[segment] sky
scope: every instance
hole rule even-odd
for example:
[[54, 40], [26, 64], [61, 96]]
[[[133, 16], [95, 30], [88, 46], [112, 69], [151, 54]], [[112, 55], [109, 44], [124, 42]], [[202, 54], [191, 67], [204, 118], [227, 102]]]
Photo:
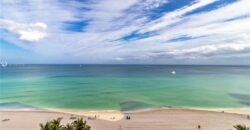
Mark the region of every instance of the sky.
[[102, 64], [229, 64], [250, 65], [250, 0], [0, 0], [0, 60], [15, 64]]

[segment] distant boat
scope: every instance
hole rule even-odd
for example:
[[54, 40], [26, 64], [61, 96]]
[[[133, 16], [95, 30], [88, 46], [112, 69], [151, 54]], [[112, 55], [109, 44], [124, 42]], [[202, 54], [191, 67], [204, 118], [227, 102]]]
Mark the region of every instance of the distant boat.
[[8, 63], [5, 61], [1, 61], [1, 66], [3, 67], [7, 67]]
[[176, 71], [174, 71], [170, 72], [174, 75], [176, 74]]

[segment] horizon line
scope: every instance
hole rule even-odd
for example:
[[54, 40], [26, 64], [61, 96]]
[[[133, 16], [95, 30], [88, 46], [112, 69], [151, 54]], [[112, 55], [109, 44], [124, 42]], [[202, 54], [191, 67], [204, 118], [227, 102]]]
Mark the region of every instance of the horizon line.
[[90, 63], [92, 64], [88, 63], [64, 63], [66, 64], [60, 63], [41, 63], [43, 64], [35, 63], [25, 63], [27, 64], [23, 63], [24, 64], [19, 63], [15, 63], [15, 64], [12, 63], [7, 65], [141, 65], [156, 66], [250, 66], [250, 64], [119, 64], [121, 63], [117, 64], [113, 63], [114, 64], [98, 63]]

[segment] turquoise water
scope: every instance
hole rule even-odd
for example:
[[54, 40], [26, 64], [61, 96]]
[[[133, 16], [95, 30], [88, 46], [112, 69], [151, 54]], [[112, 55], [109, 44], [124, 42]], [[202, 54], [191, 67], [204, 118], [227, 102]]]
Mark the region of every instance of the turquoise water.
[[[114, 109], [115, 110], [130, 110], [144, 108], [173, 106], [174, 107], [194, 107], [229, 108], [250, 107], [250, 66], [171, 66], [149, 65], [24, 65], [9, 65], [7, 68], [0, 67], [0, 107], [13, 107], [30, 106], [38, 108], [52, 108], [98, 110]], [[171, 71], [176, 71], [176, 74], [172, 74]]]

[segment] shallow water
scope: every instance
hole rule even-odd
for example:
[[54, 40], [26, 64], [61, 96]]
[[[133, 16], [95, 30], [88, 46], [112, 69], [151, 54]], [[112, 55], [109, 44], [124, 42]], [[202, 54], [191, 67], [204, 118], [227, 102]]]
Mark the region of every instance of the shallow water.
[[[31, 106], [37, 108], [52, 108], [75, 109], [92, 109], [101, 110], [105, 109], [124, 110], [131, 110], [152, 107], [165, 107], [169, 106], [178, 107], [194, 107], [229, 108], [250, 107], [250, 66], [171, 66], [149, 65], [23, 65], [8, 65], [8, 67], [0, 67], [0, 109], [3, 105], [6, 109], [6, 103], [16, 107]], [[177, 74], [171, 74], [173, 70]]]

